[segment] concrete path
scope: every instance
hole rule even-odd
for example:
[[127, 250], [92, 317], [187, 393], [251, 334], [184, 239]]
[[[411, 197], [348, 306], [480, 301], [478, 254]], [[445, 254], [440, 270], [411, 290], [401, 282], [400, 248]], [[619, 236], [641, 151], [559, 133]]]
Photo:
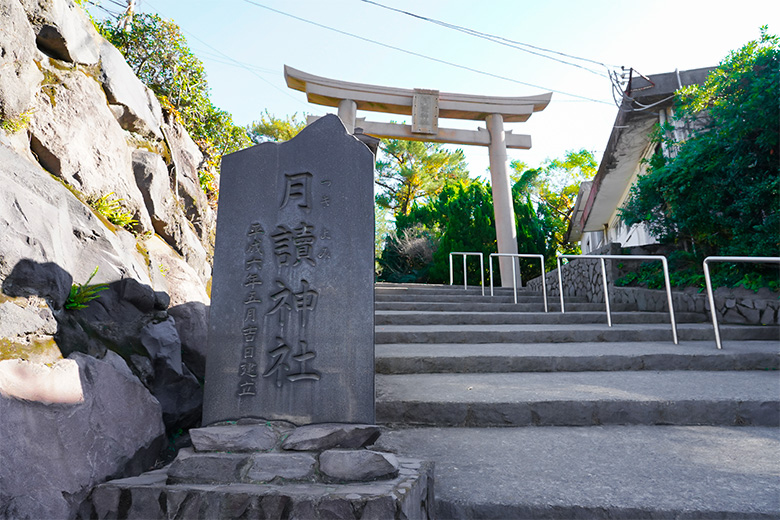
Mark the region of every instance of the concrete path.
[[380, 374], [429, 373], [528, 372], [573, 371], [665, 370], [780, 370], [780, 343], [773, 341], [725, 341], [722, 349], [716, 349], [713, 341], [684, 341], [676, 345], [671, 342], [628, 342], [514, 343], [454, 344], [376, 344], [376, 371]]
[[459, 294], [453, 287], [377, 286], [376, 318], [377, 420], [389, 427], [378, 445], [405, 455], [435, 461], [437, 511], [440, 518], [547, 519], [780, 519], [780, 327], [721, 325], [724, 349], [715, 349], [713, 328], [704, 314], [676, 313], [680, 343], [674, 345], [668, 313], [637, 312], [632, 306], [613, 306], [614, 327], [608, 327], [603, 303], [567, 300], [566, 314], [558, 313], [555, 298], [548, 299], [551, 312], [545, 314], [540, 294], [523, 291], [515, 305], [506, 290], [492, 300], [472, 288]]
[[435, 428], [388, 430], [380, 437], [379, 445], [412, 456], [435, 461], [437, 512], [439, 519], [563, 519], [747, 519], [780, 518], [780, 432], [779, 428], [685, 426], [594, 426], [586, 428], [566, 427], [494, 428]]

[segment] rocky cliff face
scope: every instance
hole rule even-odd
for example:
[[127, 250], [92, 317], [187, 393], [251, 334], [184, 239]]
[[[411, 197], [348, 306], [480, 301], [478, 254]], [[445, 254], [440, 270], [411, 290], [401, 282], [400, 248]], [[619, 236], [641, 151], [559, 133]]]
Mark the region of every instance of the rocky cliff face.
[[[85, 15], [71, 0], [0, 0], [0, 309], [0, 436], [3, 440], [0, 469], [0, 517], [25, 518], [71, 517], [91, 486], [113, 476], [146, 469], [156, 460], [168, 434], [199, 422], [209, 299], [207, 293], [216, 217], [199, 185], [198, 172], [205, 158], [175, 116], [162, 110], [154, 94], [137, 79], [119, 52], [96, 32]], [[66, 304], [72, 284], [83, 284], [97, 267], [94, 282], [109, 285], [98, 297], [78, 310]], [[135, 221], [123, 227], [109, 223], [110, 210], [98, 211], [99, 200], [115, 202], [115, 210]]]

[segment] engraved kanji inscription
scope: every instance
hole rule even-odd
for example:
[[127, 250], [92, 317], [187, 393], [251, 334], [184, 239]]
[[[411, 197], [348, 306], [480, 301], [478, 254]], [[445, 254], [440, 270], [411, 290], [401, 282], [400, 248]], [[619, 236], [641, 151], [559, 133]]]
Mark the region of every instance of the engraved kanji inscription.
[[305, 172], [297, 174], [285, 174], [285, 186], [283, 198], [280, 209], [284, 208], [292, 201], [297, 201], [297, 206], [307, 211], [311, 210], [311, 185], [312, 173]]

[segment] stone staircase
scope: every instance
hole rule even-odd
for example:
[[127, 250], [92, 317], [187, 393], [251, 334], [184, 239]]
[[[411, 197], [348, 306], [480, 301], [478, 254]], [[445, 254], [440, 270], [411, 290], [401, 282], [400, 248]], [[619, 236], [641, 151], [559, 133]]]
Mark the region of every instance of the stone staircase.
[[604, 305], [567, 298], [565, 315], [556, 299], [550, 298], [546, 314], [540, 293], [521, 291], [515, 305], [511, 290], [496, 289], [496, 296], [482, 296], [479, 287], [378, 284], [376, 288], [376, 363], [377, 421], [389, 428], [379, 443], [408, 455], [436, 461], [437, 512], [443, 518], [780, 518], [780, 329], [766, 326], [720, 326], [725, 349], [716, 350], [711, 325], [701, 313], [676, 313], [680, 343], [674, 346], [668, 313], [639, 312], [627, 306], [612, 306], [613, 327], [607, 327]]

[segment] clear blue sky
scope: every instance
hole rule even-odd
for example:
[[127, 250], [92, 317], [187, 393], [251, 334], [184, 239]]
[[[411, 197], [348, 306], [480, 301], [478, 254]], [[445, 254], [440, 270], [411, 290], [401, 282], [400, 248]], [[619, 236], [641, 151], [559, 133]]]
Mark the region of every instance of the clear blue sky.
[[[306, 103], [305, 94], [286, 88], [282, 72], [284, 64], [317, 75], [361, 83], [485, 95], [514, 96], [532, 95], [555, 90], [598, 100], [588, 101], [555, 92], [547, 110], [534, 114], [528, 122], [508, 125], [514, 132], [532, 135], [532, 150], [510, 150], [510, 157], [537, 167], [545, 158], [562, 156], [567, 150], [587, 148], [600, 160], [617, 113], [608, 78], [490, 42], [358, 0], [227, 0], [207, 2], [176, 0], [137, 0], [139, 11], [156, 12], [181, 26], [195, 54], [205, 63], [214, 104], [230, 112], [239, 125], [257, 120], [265, 109], [277, 116], [306, 113], [321, 115], [330, 109]], [[612, 65], [632, 67], [645, 75], [717, 65], [730, 51], [759, 36], [759, 26], [768, 24], [771, 33], [780, 31], [780, 0], [643, 1], [469, 0], [375, 0], [387, 6], [483, 32]], [[256, 4], [392, 46], [533, 85], [528, 86], [439, 63], [342, 34], [274, 12]], [[487, 148], [464, 147], [472, 175], [484, 175], [487, 167]], [[440, 126], [476, 129], [479, 123], [440, 120]], [[125, 0], [101, 0], [102, 7], [118, 12]], [[358, 112], [358, 117], [387, 122], [388, 115]], [[582, 63], [602, 71], [600, 66]]]

